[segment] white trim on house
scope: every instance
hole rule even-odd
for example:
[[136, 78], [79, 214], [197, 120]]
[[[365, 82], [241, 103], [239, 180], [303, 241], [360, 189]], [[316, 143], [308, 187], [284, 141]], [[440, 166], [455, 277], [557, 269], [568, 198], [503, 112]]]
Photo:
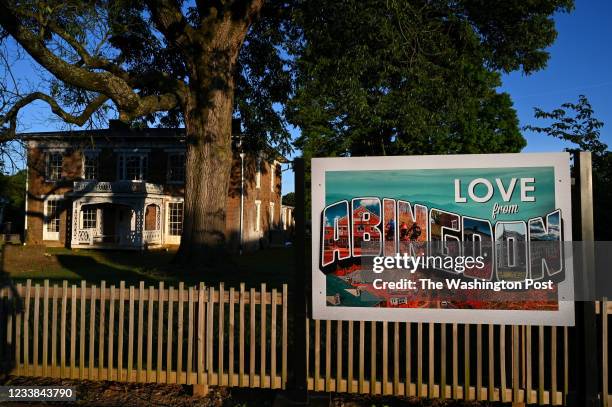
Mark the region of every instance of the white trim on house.
[[167, 244], [177, 245], [180, 244], [181, 235], [170, 235], [170, 204], [173, 203], [179, 202], [183, 203], [183, 217], [184, 215], [184, 198], [180, 197], [170, 197], [165, 203], [164, 207], [165, 211], [164, 222], [164, 231], [163, 229], [164, 237], [164, 243]]
[[[43, 240], [52, 241], [60, 241], [60, 231], [61, 225], [59, 219], [58, 223], [57, 231], [48, 231], [49, 222], [48, 203], [50, 201], [57, 201], [59, 206], [65, 199], [63, 195], [48, 195], [41, 197], [44, 199], [43, 204], [43, 212], [44, 216], [43, 221]], [[56, 213], [58, 219], [60, 214]]]
[[262, 188], [261, 187], [261, 168], [262, 160], [261, 156], [258, 156], [256, 159], [256, 168], [255, 187], [258, 189]]
[[270, 210], [269, 222], [270, 220], [269, 228], [270, 230], [275, 229], [274, 226], [274, 212], [275, 204], [274, 202], [270, 202], [269, 204]]
[[261, 201], [259, 200], [255, 200], [255, 219], [254, 230], [257, 232], [261, 232]]

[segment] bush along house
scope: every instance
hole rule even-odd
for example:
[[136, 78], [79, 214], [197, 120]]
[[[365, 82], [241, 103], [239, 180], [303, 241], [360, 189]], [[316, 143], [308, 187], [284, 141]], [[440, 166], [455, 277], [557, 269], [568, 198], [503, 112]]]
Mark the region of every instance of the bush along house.
[[[25, 238], [26, 244], [100, 249], [141, 249], [179, 245], [182, 231], [185, 164], [184, 133], [182, 129], [130, 129], [113, 125], [107, 130], [30, 133], [20, 135], [27, 143], [27, 168]], [[268, 245], [276, 230], [282, 229], [281, 208], [281, 165], [286, 160], [271, 148], [255, 153], [241, 152], [239, 144], [235, 143], [226, 217], [226, 234], [230, 249], [250, 251]]]

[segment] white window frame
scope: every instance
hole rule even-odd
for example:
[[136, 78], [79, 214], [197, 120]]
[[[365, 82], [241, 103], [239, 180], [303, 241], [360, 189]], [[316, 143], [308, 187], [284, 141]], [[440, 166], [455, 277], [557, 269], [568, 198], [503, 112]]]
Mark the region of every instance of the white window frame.
[[270, 202], [269, 205], [270, 209], [269, 220], [270, 223], [269, 228], [270, 230], [274, 229], [274, 212], [275, 204], [274, 202]]
[[[149, 162], [149, 152], [138, 149], [134, 149], [133, 151], [119, 151], [117, 163], [117, 171], [118, 177], [120, 181], [125, 181], [146, 182], [148, 174]], [[136, 180], [127, 178], [127, 167], [126, 165], [128, 157], [139, 157], [139, 179]], [[146, 160], [147, 164], [146, 166], [142, 164]]]
[[44, 213], [43, 230], [43, 240], [56, 241], [60, 240], [59, 236], [59, 232], [61, 228], [61, 220], [59, 214], [57, 214], [58, 222], [58, 230], [54, 232], [48, 230], [49, 221], [48, 204], [49, 201], [58, 201], [58, 207], [65, 198], [61, 195], [49, 195], [44, 198], [43, 209]]
[[[50, 149], [45, 151], [45, 180], [48, 182], [56, 182], [61, 180], [63, 176], [63, 172], [64, 150]], [[60, 167], [59, 174], [57, 178], [51, 178], [50, 169], [50, 159], [52, 155], [58, 155], [61, 157], [60, 162]]]
[[261, 187], [261, 169], [262, 159], [261, 157], [257, 157], [256, 164], [256, 168], [255, 187], [258, 189], [262, 188]]
[[[99, 177], [100, 166], [99, 159], [99, 150], [84, 150], [82, 153], [82, 179], [88, 181], [97, 181]], [[96, 177], [94, 178], [86, 178], [86, 162], [87, 156], [93, 157], [97, 160], [96, 167]]]
[[183, 203], [183, 222], [184, 220], [184, 198], [174, 198], [166, 202], [165, 207], [165, 229], [164, 233], [165, 237], [165, 243], [170, 244], [180, 244], [181, 235], [170, 235], [170, 216], [171, 212], [170, 209], [170, 205], [174, 203]]
[[185, 183], [185, 178], [181, 180], [172, 180], [171, 177], [171, 168], [170, 164], [171, 160], [171, 157], [176, 156], [182, 156], [184, 159], [184, 165], [183, 172], [185, 177], [186, 172], [186, 153], [183, 151], [172, 151], [167, 153], [167, 173], [166, 177], [168, 185], [169, 184], [179, 184], [181, 185]]
[[[98, 208], [94, 206], [93, 208], [89, 208], [90, 205], [85, 205], [81, 207], [79, 217], [80, 224], [79, 225], [81, 230], [96, 230], [99, 228], [100, 224], [100, 213], [99, 208]], [[92, 227], [85, 227], [85, 220], [84, 213], [85, 215], [85, 210], [93, 210], [95, 213], [95, 225]]]
[[270, 171], [271, 175], [270, 189], [272, 193], [273, 192], [275, 191], [275, 179], [276, 167], [278, 162], [275, 159], [272, 163]]
[[255, 200], [255, 228], [254, 228], [256, 232], [260, 232], [261, 230], [261, 201], [259, 200]]

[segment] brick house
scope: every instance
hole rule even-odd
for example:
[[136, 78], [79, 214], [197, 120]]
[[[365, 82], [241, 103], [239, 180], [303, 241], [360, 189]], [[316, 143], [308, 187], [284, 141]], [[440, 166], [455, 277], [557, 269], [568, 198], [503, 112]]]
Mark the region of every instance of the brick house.
[[[27, 166], [25, 240], [27, 244], [81, 248], [138, 249], [179, 245], [182, 230], [185, 163], [184, 133], [182, 129], [139, 129], [111, 128], [104, 130], [32, 133], [22, 134], [27, 146]], [[228, 194], [226, 235], [231, 249], [238, 250], [242, 240], [242, 248], [248, 251], [267, 245], [273, 230], [281, 228], [281, 164], [285, 159], [272, 149], [259, 153], [240, 153], [234, 145], [234, 157]]]

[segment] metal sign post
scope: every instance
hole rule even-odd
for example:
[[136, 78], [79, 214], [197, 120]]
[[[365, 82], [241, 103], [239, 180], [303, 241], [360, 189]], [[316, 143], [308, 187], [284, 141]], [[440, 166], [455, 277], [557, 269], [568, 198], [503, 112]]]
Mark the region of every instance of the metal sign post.
[[573, 370], [574, 394], [568, 395], [568, 404], [583, 407], [599, 406], [599, 371], [597, 321], [595, 306], [595, 301], [584, 301], [588, 299], [594, 299], [595, 291], [595, 274], [593, 246], [594, 236], [592, 173], [591, 152], [579, 152], [574, 154], [574, 172], [576, 181], [574, 197], [574, 203], [577, 207], [574, 213], [578, 215], [580, 222], [575, 222], [574, 240], [581, 240], [583, 253], [579, 256], [580, 264], [575, 264], [576, 288], [576, 294], [581, 301], [575, 301], [575, 313], [576, 317], [574, 359], [575, 366]]

